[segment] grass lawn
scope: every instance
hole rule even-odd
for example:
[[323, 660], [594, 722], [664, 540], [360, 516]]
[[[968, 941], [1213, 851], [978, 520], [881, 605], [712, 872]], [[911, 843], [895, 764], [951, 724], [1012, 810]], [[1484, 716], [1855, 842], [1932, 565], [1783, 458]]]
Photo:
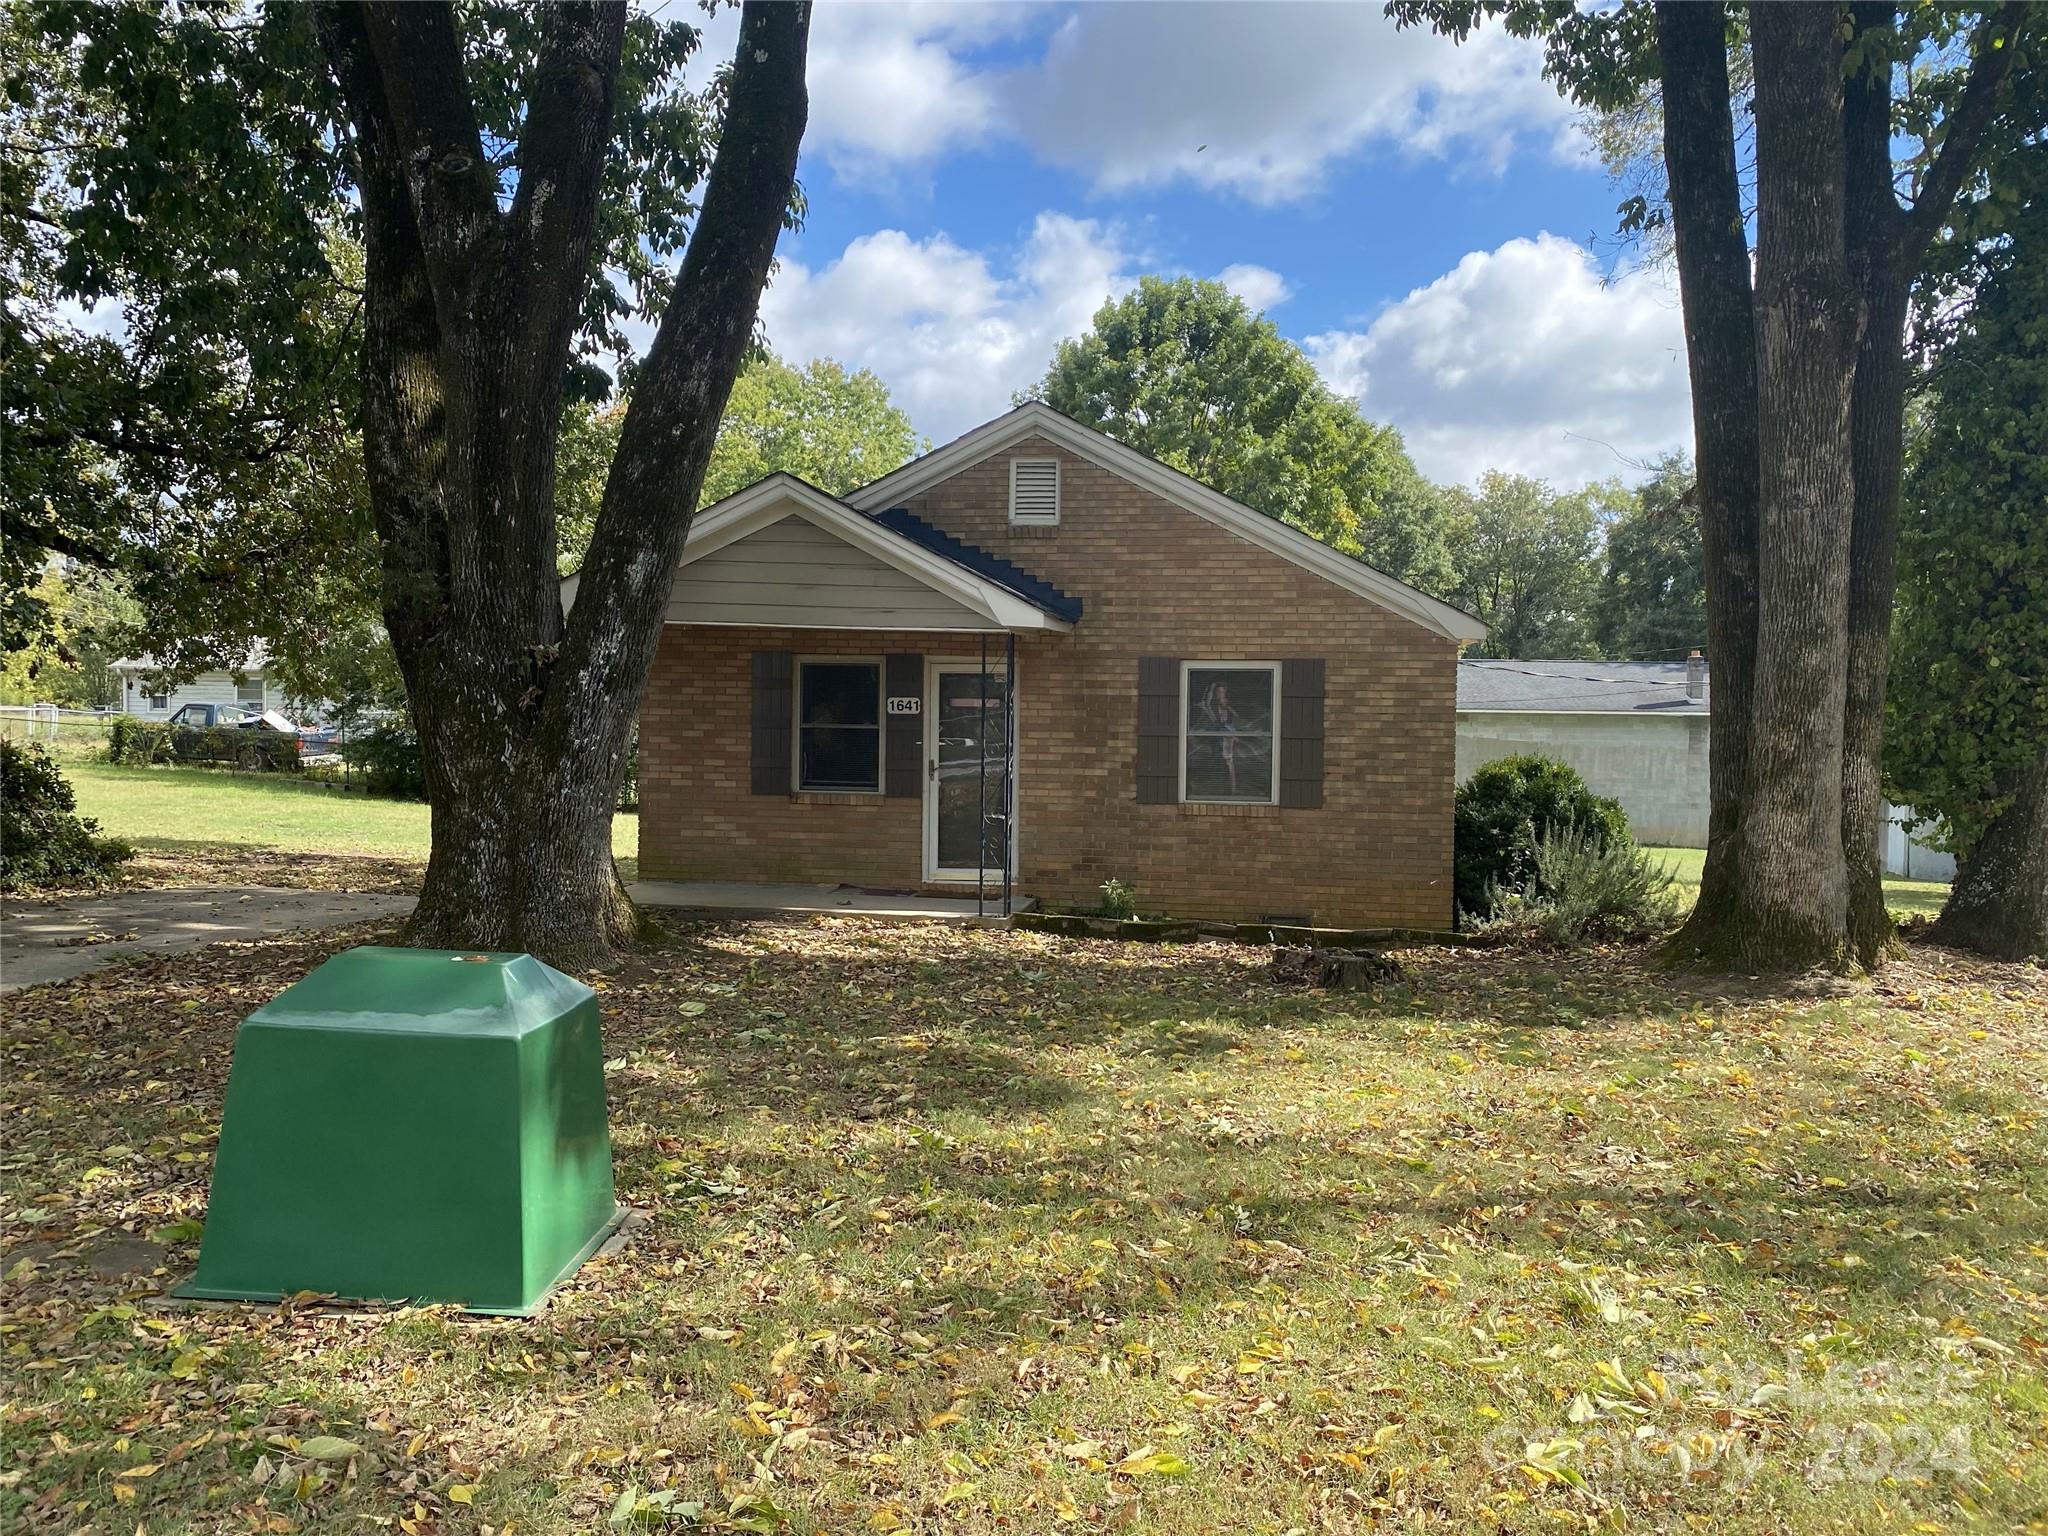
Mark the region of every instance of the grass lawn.
[[[113, 766], [102, 762], [70, 762], [63, 770], [75, 788], [80, 814], [97, 818], [104, 832], [132, 841], [141, 853], [130, 882], [155, 885], [223, 880], [290, 885], [372, 885], [411, 889], [429, 853], [429, 813], [425, 804], [376, 798], [282, 775], [247, 774], [197, 768]], [[614, 850], [630, 880], [637, 856], [637, 815], [621, 814], [614, 821]]]
[[[1887, 878], [1884, 882], [1887, 905], [1896, 920], [1915, 915], [1934, 917], [1948, 898], [1950, 886], [1945, 882]], [[1705, 856], [1705, 849], [1666, 847], [1655, 847], [1650, 850], [1674, 876], [1682, 890], [1688, 906], [1696, 898]]]
[[619, 1194], [653, 1221], [622, 1255], [584, 1270], [535, 1321], [475, 1321], [432, 1309], [349, 1316], [299, 1308], [160, 1310], [148, 1301], [192, 1265], [236, 1018], [354, 934], [227, 947], [15, 995], [1, 1027], [0, 1528], [29, 1530], [583, 1533], [604, 1528], [976, 1533], [1710, 1530], [1731, 1533], [2021, 1530], [2048, 1519], [2048, 986], [2042, 971], [1917, 946], [1878, 981], [1732, 993], [1646, 968], [1637, 953], [1407, 952], [1408, 980], [1371, 999], [1277, 990], [1251, 948], [1141, 945], [829, 920], [685, 930], [601, 979]]

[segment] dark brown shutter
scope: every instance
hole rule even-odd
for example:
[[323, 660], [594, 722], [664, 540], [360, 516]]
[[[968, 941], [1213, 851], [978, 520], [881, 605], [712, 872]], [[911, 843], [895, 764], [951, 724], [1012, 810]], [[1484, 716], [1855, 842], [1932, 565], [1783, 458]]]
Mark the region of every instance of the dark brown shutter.
[[925, 773], [924, 720], [921, 712], [924, 689], [924, 656], [919, 653], [891, 653], [885, 657], [884, 680], [885, 701], [910, 697], [919, 700], [920, 714], [887, 713], [884, 718], [884, 773], [887, 798], [914, 798], [921, 795]]
[[1322, 659], [1286, 659], [1281, 663], [1281, 690], [1279, 776], [1279, 804], [1284, 807], [1319, 808], [1323, 802], [1325, 663]]
[[1144, 657], [1138, 661], [1136, 739], [1136, 797], [1139, 803], [1154, 804], [1174, 803], [1179, 799], [1180, 661], [1174, 658]]
[[753, 795], [789, 795], [793, 786], [791, 730], [793, 714], [793, 656], [787, 651], [757, 651], [752, 654], [750, 774]]

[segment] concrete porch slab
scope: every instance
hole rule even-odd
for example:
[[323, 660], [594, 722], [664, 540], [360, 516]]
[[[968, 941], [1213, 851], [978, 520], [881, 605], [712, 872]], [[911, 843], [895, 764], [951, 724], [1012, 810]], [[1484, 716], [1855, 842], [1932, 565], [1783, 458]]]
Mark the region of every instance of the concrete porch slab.
[[[971, 895], [966, 898], [868, 891], [848, 886], [722, 882], [637, 881], [628, 888], [635, 903], [647, 907], [750, 914], [820, 914], [853, 915], [887, 920], [1003, 923], [997, 914], [999, 895], [985, 903], [985, 916], [977, 920], [977, 903]], [[1013, 895], [1012, 912], [1030, 911], [1036, 902]]]

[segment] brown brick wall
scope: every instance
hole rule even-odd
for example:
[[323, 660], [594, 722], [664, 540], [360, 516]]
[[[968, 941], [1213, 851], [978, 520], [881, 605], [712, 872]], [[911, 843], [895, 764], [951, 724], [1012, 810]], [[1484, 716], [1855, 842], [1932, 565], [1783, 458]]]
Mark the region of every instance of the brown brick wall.
[[[959, 473], [910, 504], [922, 517], [1083, 597], [1085, 614], [1073, 631], [1018, 639], [1018, 889], [1051, 902], [1090, 903], [1111, 875], [1133, 883], [1142, 907], [1181, 915], [1244, 919], [1283, 914], [1341, 926], [1450, 924], [1456, 644], [1347, 592], [1096, 466], [1037, 441], [1022, 443]], [[906, 889], [922, 881], [922, 804], [916, 799], [749, 795], [749, 657], [755, 649], [786, 648], [805, 654], [880, 654], [894, 649], [972, 658], [974, 636], [669, 627], [657, 654], [641, 725], [641, 871], [648, 878], [835, 881]], [[1137, 658], [1143, 655], [1255, 660], [1320, 657], [1326, 661], [1326, 771], [1323, 807], [1138, 805], [1134, 787]], [[1015, 456], [1062, 458], [1062, 520], [1057, 530], [1007, 528], [1008, 459]]]

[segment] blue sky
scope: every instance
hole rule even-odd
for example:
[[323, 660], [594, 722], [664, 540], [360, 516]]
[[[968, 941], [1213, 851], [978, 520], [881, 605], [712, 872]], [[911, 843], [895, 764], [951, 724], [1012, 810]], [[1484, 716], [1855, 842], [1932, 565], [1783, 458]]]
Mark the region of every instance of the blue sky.
[[[1373, 3], [882, 4], [827, 0], [815, 15], [809, 73], [813, 106], [800, 169], [811, 207], [805, 229], [784, 239], [762, 317], [773, 346], [795, 360], [823, 354], [880, 373], [923, 432], [940, 442], [994, 414], [1042, 372], [1057, 339], [1083, 329], [1097, 306], [1149, 271], [1222, 277], [1307, 350], [1330, 383], [1403, 431], [1422, 469], [1441, 481], [1467, 480], [1492, 467], [1543, 475], [1564, 486], [1619, 473], [1689, 440], [1678, 308], [1668, 272], [1640, 268], [1611, 239], [1618, 193], [1588, 154], [1570, 109], [1540, 77], [1537, 51], [1494, 32], [1460, 48], [1421, 31], [1397, 32]], [[706, 56], [729, 56], [735, 28], [729, 11], [710, 23]]]

